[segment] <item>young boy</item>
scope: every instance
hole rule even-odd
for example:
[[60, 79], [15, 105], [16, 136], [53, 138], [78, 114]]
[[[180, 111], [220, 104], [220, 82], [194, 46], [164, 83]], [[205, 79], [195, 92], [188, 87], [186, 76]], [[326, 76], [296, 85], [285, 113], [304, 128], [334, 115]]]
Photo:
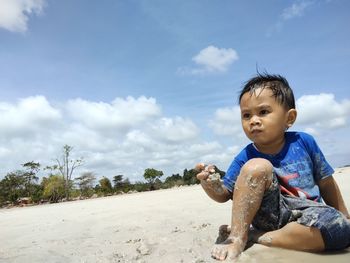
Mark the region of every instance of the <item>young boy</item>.
[[247, 82], [243, 88], [239, 97], [242, 126], [246, 136], [253, 142], [247, 146], [235, 157], [222, 181], [210, 180], [210, 175], [214, 170], [214, 166], [200, 164], [196, 167], [200, 172], [197, 176], [203, 188], [210, 198], [218, 202], [225, 202], [232, 198], [232, 213], [231, 230], [226, 241], [213, 247], [212, 257], [221, 260], [227, 259], [235, 260], [245, 248], [248, 238], [248, 234], [251, 223], [260, 233], [256, 238], [256, 242], [264, 245], [304, 251], [317, 252], [327, 250], [339, 250], [350, 246], [350, 217], [336, 182], [331, 175], [335, 172], [328, 163], [312, 136], [301, 132], [286, 132], [295, 122], [297, 115], [293, 93], [286, 79], [279, 75], [259, 74]]

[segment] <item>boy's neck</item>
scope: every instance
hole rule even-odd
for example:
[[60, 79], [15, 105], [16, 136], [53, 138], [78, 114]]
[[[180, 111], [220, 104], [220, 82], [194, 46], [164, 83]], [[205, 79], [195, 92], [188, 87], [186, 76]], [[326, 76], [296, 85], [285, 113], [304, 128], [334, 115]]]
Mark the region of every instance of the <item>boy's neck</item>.
[[257, 151], [262, 152], [260, 153], [271, 155], [275, 155], [279, 153], [283, 148], [285, 144], [285, 137], [284, 135], [281, 139], [275, 142], [274, 143], [273, 145], [269, 144], [270, 145], [256, 145], [254, 142], [253, 145]]

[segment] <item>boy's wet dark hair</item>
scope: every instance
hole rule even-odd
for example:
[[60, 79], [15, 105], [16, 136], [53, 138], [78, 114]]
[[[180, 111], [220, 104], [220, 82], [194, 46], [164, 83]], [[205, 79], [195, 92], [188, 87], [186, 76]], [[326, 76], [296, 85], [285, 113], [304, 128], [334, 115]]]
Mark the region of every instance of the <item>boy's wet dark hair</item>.
[[240, 103], [243, 95], [248, 92], [252, 95], [257, 89], [262, 88], [262, 89], [267, 88], [271, 90], [276, 100], [283, 106], [288, 110], [291, 109], [295, 109], [295, 101], [293, 92], [289, 85], [288, 81], [284, 77], [280, 75], [272, 75], [265, 73], [258, 73], [256, 76], [247, 81], [240, 93], [239, 99], [239, 103]]

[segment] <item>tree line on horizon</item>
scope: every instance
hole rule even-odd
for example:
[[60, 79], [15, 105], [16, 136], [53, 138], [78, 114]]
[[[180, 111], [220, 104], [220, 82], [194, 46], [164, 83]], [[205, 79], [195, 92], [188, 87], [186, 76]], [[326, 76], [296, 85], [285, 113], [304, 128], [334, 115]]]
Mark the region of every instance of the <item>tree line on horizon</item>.
[[[66, 145], [63, 148], [63, 156], [59, 159], [55, 159], [55, 164], [42, 168], [41, 164], [33, 161], [22, 164], [22, 169], [8, 173], [0, 182], [0, 207], [9, 207], [26, 203], [36, 204], [45, 203], [54, 203], [72, 200], [136, 192], [140, 192], [171, 188], [177, 186], [198, 184], [199, 181], [196, 176], [198, 172], [194, 169], [184, 169], [183, 174], [174, 174], [167, 177], [163, 182], [160, 178], [164, 175], [162, 171], [151, 168], [145, 169], [143, 176], [145, 182], [139, 181], [133, 183], [126, 177], [120, 174], [113, 176], [112, 180], [106, 177], [97, 180], [96, 175], [92, 172], [85, 172], [81, 174], [73, 179], [74, 170], [83, 164], [83, 158], [73, 159], [70, 156], [73, 147]], [[48, 174], [42, 178], [40, 182], [37, 175], [40, 170], [46, 171]], [[217, 171], [222, 177], [225, 173], [217, 168]]]

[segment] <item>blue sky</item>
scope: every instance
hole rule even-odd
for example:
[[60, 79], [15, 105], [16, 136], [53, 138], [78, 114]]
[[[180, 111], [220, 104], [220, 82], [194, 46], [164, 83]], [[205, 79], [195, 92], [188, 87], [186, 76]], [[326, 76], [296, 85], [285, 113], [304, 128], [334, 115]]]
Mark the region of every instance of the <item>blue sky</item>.
[[175, 1], [145, 0], [55, 1], [51, 0], [0, 0], [0, 176], [20, 168], [20, 164], [33, 160], [45, 166], [53, 163], [61, 154], [62, 145], [68, 144], [74, 147], [73, 157], [84, 156], [85, 164], [76, 174], [86, 171], [95, 172], [98, 177], [122, 174], [134, 181], [141, 179], [144, 169], [151, 167], [163, 170], [166, 176], [191, 168], [199, 161], [215, 163], [224, 171], [234, 156], [248, 142], [241, 131], [237, 101], [237, 95], [244, 82], [255, 74], [257, 69], [283, 75], [288, 79], [295, 93], [299, 115], [293, 130], [306, 131], [314, 135], [331, 164], [335, 167], [350, 163], [349, 135], [350, 99], [348, 79], [350, 72], [350, 2], [345, 0], [320, 1], [249, 1], [179, 0]]

